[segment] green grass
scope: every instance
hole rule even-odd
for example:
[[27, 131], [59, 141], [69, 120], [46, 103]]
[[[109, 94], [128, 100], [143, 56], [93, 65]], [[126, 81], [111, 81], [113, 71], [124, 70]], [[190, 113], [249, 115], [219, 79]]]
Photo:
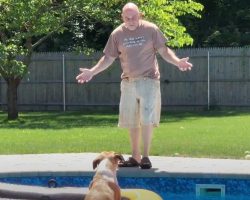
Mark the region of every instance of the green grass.
[[[83, 152], [98, 152], [106, 150], [112, 150], [124, 153], [130, 153], [130, 147], [128, 135], [126, 129], [121, 129], [117, 127], [118, 113], [104, 112], [95, 113], [91, 112], [32, 112], [20, 113], [18, 121], [6, 121], [6, 113], [0, 112], [0, 154], [23, 154], [46, 153]], [[250, 151], [250, 112], [230, 111], [212, 111], [200, 112], [166, 112], [162, 113], [161, 122], [160, 127], [156, 128], [154, 132], [151, 151], [151, 155], [172, 156], [207, 157], [220, 158], [244, 158], [244, 151]]]

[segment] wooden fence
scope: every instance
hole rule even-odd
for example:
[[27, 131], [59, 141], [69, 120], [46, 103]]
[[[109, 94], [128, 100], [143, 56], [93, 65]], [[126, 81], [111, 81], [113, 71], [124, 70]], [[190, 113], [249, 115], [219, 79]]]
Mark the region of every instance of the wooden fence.
[[[158, 59], [160, 67], [161, 75], [162, 107], [165, 108], [181, 109], [186, 108], [204, 108], [232, 106], [239, 107], [250, 107], [250, 48], [213, 48], [209, 49], [185, 49], [177, 50], [176, 53], [179, 57], [184, 57], [189, 56], [194, 66], [191, 72], [182, 72], [172, 65], [167, 63], [160, 57]], [[95, 106], [118, 106], [120, 95], [120, 77], [121, 73], [119, 60], [116, 61], [110, 68], [98, 75], [89, 83], [82, 85], [77, 84], [75, 77], [78, 73], [78, 68], [82, 66], [86, 67], [90, 67], [97, 62], [102, 54], [98, 53], [89, 57], [72, 53], [37, 53], [33, 55], [29, 72], [22, 81], [18, 90], [18, 103], [20, 110], [78, 110], [86, 107]], [[0, 80], [0, 102], [2, 109], [6, 109], [6, 84], [2, 78]]]

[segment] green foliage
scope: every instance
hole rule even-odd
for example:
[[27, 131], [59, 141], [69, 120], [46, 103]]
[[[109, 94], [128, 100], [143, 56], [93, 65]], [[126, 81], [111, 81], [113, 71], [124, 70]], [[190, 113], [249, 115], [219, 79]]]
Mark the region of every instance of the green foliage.
[[145, 18], [157, 24], [169, 40], [167, 45], [174, 47], [182, 47], [185, 45], [192, 45], [193, 41], [190, 35], [186, 32], [186, 28], [182, 25], [178, 18], [185, 15], [191, 15], [195, 17], [201, 17], [199, 13], [204, 7], [199, 3], [197, 3], [191, 0], [181, 0], [177, 1], [165, 0], [139, 0], [138, 3], [145, 16]]
[[242, 47], [250, 45], [250, 7], [249, 0], [196, 0], [204, 5], [204, 9], [201, 14], [203, 18], [196, 20], [192, 17], [185, 17], [180, 20], [185, 24], [187, 28], [189, 33], [195, 38], [194, 46], [203, 47]]
[[[26, 72], [29, 62], [29, 57], [36, 47], [42, 43], [53, 34], [60, 34], [66, 30], [66, 26], [70, 21], [70, 20], [76, 16], [81, 16], [84, 18], [92, 18], [103, 21], [111, 21], [110, 15], [107, 14], [109, 10], [108, 8], [112, 5], [113, 1], [109, 1], [110, 5], [104, 0], [61, 0], [0, 0], [0, 9], [1, 13], [0, 18], [0, 46], [1, 50], [0, 67], [0, 73], [4, 78], [17, 76], [21, 79]], [[17, 61], [17, 55], [23, 55], [22, 61]]]
[[[120, 0], [108, 2], [110, 9], [98, 18], [86, 18], [83, 16], [78, 16], [72, 19], [67, 27], [69, 29], [62, 35], [57, 35], [55, 39], [52, 39], [38, 49], [38, 51], [46, 51], [50, 50], [61, 51], [71, 51], [76, 49], [82, 51], [84, 51], [89, 48], [97, 50], [102, 50], [106, 43], [109, 35], [113, 29], [121, 23], [121, 9], [128, 1]], [[161, 1], [147, 0], [138, 0], [134, 1], [139, 7], [144, 14], [145, 18], [157, 24], [169, 39], [168, 45], [175, 47], [181, 47], [185, 45], [192, 45], [193, 40], [187, 32], [185, 27], [182, 24], [179, 18], [189, 16], [200, 17], [200, 13], [203, 7], [202, 5], [192, 1], [183, 0], [173, 1], [165, 0]]]
[[[24, 65], [22, 61], [19, 61], [15, 58], [17, 58], [17, 56], [25, 55], [26, 51], [18, 46], [14, 44], [3, 45], [0, 41], [0, 70], [1, 74], [5, 77], [23, 77], [24, 74], [26, 74], [27, 69], [25, 65]], [[5, 70], [5, 68], [8, 68], [8, 70]]]

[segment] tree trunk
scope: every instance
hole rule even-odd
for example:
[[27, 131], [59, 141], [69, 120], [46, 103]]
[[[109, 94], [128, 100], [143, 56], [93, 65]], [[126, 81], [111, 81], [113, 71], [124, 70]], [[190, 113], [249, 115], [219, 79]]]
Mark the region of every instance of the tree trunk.
[[11, 78], [7, 78], [7, 96], [8, 114], [8, 120], [14, 120], [18, 118], [18, 114], [17, 97], [17, 90], [21, 79], [19, 78], [9, 77]]

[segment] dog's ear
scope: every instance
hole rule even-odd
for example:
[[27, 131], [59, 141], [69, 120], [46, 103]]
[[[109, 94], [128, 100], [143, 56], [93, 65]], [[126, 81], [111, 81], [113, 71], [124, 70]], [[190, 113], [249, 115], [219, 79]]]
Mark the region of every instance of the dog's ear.
[[93, 169], [97, 169], [96, 168], [100, 163], [103, 159], [104, 157], [102, 154], [100, 155], [94, 160], [93, 161], [92, 165], [93, 163]]
[[93, 169], [97, 169], [96, 168], [99, 164], [101, 161], [101, 159], [100, 158], [96, 158], [95, 161], [94, 159], [92, 165], [93, 163]]
[[117, 152], [114, 157], [116, 160], [117, 158], [117, 160], [122, 162], [126, 160], [124, 158], [121, 154], [117, 154]]

